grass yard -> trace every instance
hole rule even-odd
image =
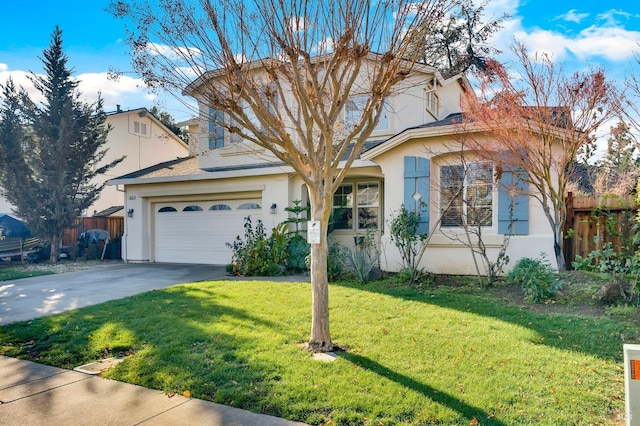
[[[621,335],[638,342],[638,329],[612,318],[536,312],[507,304],[472,286],[421,289],[398,286],[383,281],[360,286],[343,283],[330,286],[332,339],[345,349],[334,363],[314,362],[301,345],[308,337],[310,322],[310,284],[265,282],[219,281],[177,286],[95,306],[0,328],[0,354],[28,359],[65,368],[69,368],[119,353],[131,355],[124,362],[104,373],[105,377],[213,401],[312,424],[385,425],[408,424],[479,425],[606,425],[623,424],[624,394]]]
[[[0,281],[5,281],[25,278],[43,275],[46,275],[54,273],[53,271],[43,271],[31,270],[20,267],[0,267]]]

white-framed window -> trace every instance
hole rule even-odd
[[[438,117],[440,103],[439,98],[435,90],[428,90],[425,94],[425,108],[432,114],[436,117]]]
[[[462,227],[466,224],[472,226],[493,226],[493,195],[494,180],[493,165],[489,163],[471,163],[466,165],[448,165],[440,167],[440,192],[441,228]]]
[[[365,95],[356,95],[358,96],[353,96],[348,99],[344,111],[344,119],[347,130],[351,129],[357,125],[362,117],[363,111],[369,96]],[[385,102],[380,113],[379,120],[374,130],[375,131],[390,130],[390,110],[388,101]]]
[[[363,181],[359,182],[351,182],[343,183],[334,194],[333,199],[333,214],[332,219],[333,229],[337,230],[360,231],[379,227],[380,215],[380,182],[374,181]]]
[[[224,147],[225,132],[224,123],[225,115],[223,111],[214,109],[215,108],[209,107],[208,140],[208,145],[209,149],[212,149]]]

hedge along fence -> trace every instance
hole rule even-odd
[[[608,196],[574,197],[570,191],[566,197],[567,215],[564,231],[565,238],[564,243],[564,251],[566,264],[569,269],[576,256],[587,257],[592,251],[601,249],[604,244],[611,243],[615,251],[619,253],[627,245],[632,234],[638,212],[638,205],[632,196]]]

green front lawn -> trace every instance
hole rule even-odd
[[[333,364],[314,361],[301,345],[308,337],[310,322],[310,284],[261,282],[220,281],[182,285],[53,316],[0,328],[0,353],[67,368],[118,354],[130,354],[126,361],[104,373],[105,377],[213,401],[312,424],[379,424],[510,425],[540,424],[559,425],[619,424],[624,412],[622,349],[621,333],[637,341],[637,331],[608,317],[585,317],[552,313],[540,314],[494,300],[478,289],[440,287],[428,291],[381,282],[359,286],[344,283],[330,287],[331,324],[333,341],[346,349]]]
[[[25,278],[37,276],[53,274],[53,271],[47,271],[31,270],[23,268],[17,267],[0,267],[0,281],[5,281]]]

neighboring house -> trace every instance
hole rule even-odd
[[[107,114],[106,124],[111,128],[104,147],[108,150],[103,161],[107,163],[123,156],[124,160],[105,174],[95,178],[94,183],[100,186],[109,179],[147,167],[165,161],[189,156],[187,143],[179,138],[145,108],[124,111],[118,106],[118,110]],[[124,216],[124,194],[123,189],[117,186],[105,186],[96,202],[83,214],[87,216]],[[7,202],[4,198],[0,197],[0,213],[10,213],[14,207]]]
[[[400,255],[388,236],[389,221],[403,205],[421,210],[422,228],[433,233],[422,266],[434,273],[475,274],[475,267],[460,226],[467,206],[451,194],[451,188],[464,184],[463,197],[475,197],[472,201],[481,213],[483,239],[492,253],[497,253],[509,228],[515,228],[507,250],[512,265],[520,256],[536,257],[545,252],[551,255],[553,239],[549,226],[537,203],[493,181],[496,175],[501,182],[515,179],[509,172],[502,173],[493,165],[460,155],[460,98],[465,90],[470,90],[468,81],[462,76],[445,79],[433,67],[417,66],[399,91],[389,98],[384,113],[359,159],[354,162],[347,177],[334,196],[335,223],[331,235],[347,247],[354,247],[354,238],[375,227],[381,245],[383,269],[396,271],[401,268]],[[126,218],[126,234],[123,239],[123,259],[132,262],[165,262],[227,264],[231,261],[231,249],[225,245],[244,233],[244,218],[249,216],[254,223],[261,219],[268,231],[288,217],[284,207],[291,206],[293,200],[308,200],[305,184],[292,168],[281,163],[269,152],[238,139],[216,123],[221,115],[199,99],[200,119],[191,122],[190,131],[198,152],[198,156],[166,162],[111,180],[108,184],[117,185],[126,191],[125,207],[132,215]],[[360,99],[355,95],[345,109],[345,122],[358,115]],[[471,165],[472,175],[462,176],[460,172],[462,162]],[[186,90],[193,96],[198,87],[191,87]]]

